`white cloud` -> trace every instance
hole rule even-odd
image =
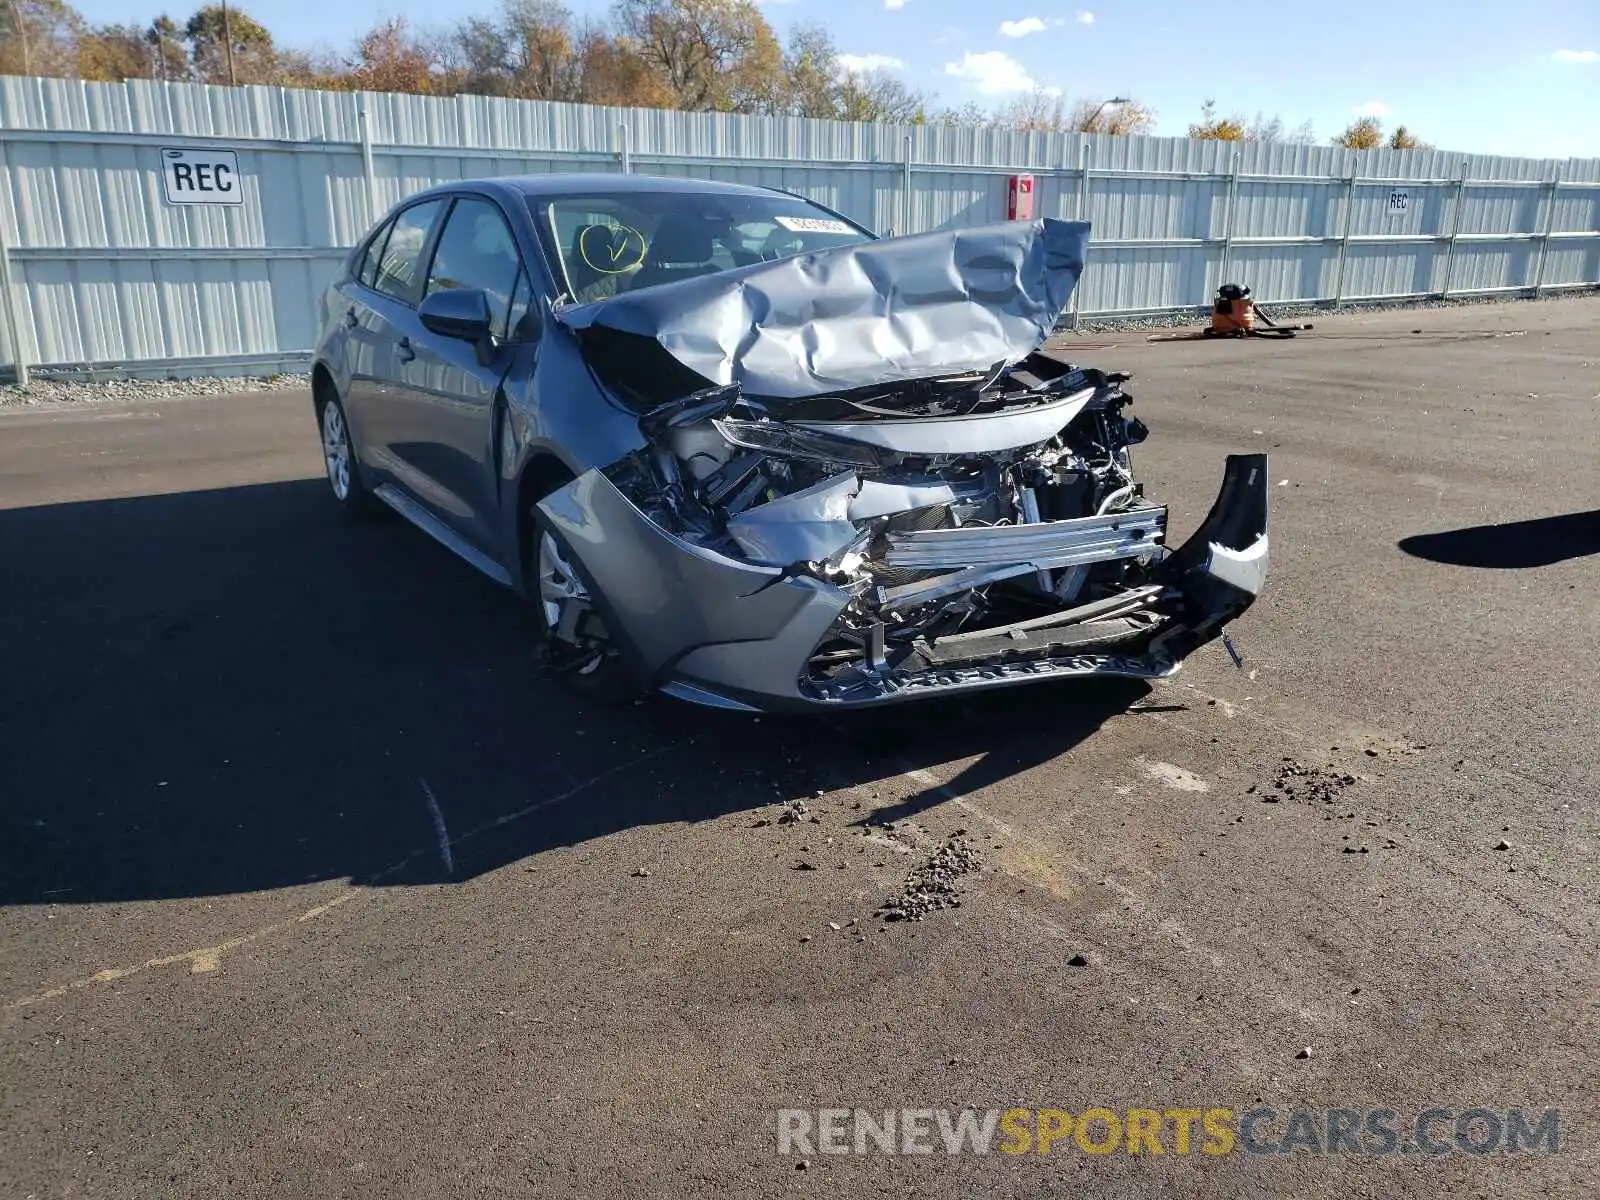
[[[878,71],[897,71],[904,70],[906,65],[904,61],[892,56],[877,53],[859,54],[838,54],[835,61],[841,73],[858,75]]]
[[[1358,117],[1384,118],[1390,115],[1392,109],[1387,104],[1376,100],[1370,100],[1355,107],[1352,111]]]
[[[1573,64],[1586,64],[1600,61],[1600,52],[1593,50],[1577,50],[1563,49],[1555,52],[1551,57],[1558,62]]]
[[[1095,15],[1092,11],[1080,10],[1076,14],[1075,19],[1077,23],[1085,26],[1089,26],[1095,24]]]
[[[1037,17],[1030,16],[1019,20],[1008,20],[1001,23],[998,31],[1004,36],[1012,38],[1020,38],[1032,33],[1044,32],[1046,28],[1045,22]]]
[[[884,8],[891,11],[903,9],[910,0],[884,0]]]
[[[962,30],[953,26],[946,26],[933,40],[934,44],[946,44],[952,41],[961,41],[964,35]]]
[[[945,74],[967,81],[981,94],[994,96],[1032,91],[1039,86],[1019,62],[999,50],[979,53],[965,52],[960,63],[951,62],[945,63]]]

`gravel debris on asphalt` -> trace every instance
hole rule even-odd
[[[908,876],[900,893],[880,906],[876,915],[885,921],[920,920],[936,911],[961,906],[960,880],[981,868],[981,851],[969,837],[953,834],[921,865]]]
[[[1341,791],[1357,782],[1356,776],[1338,770],[1332,762],[1321,768],[1309,766],[1285,755],[1268,790],[1262,793],[1262,802],[1277,803],[1284,799],[1314,803],[1333,804]],[[1249,791],[1254,792],[1258,789],[1253,786]]]
[[[13,384],[0,386],[0,407],[27,407],[66,403],[82,403],[196,397],[230,394],[303,390],[310,387],[310,376],[306,374],[279,374],[266,376],[218,377],[206,376],[157,380],[124,378],[90,382],[33,378],[26,389]]]

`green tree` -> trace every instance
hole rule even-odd
[[[1427,150],[1433,148],[1430,144],[1423,142],[1410,133],[1407,127],[1403,124],[1397,126],[1388,139],[1386,143],[1387,148],[1397,150]]]
[[[673,104],[690,110],[779,111],[782,106],[782,52],[770,26],[750,0],[617,0],[613,12],[615,26],[629,39],[644,62],[662,77]]]
[[[1362,117],[1332,139],[1334,145],[1353,150],[1368,150],[1380,148],[1382,144],[1382,130],[1381,123],[1376,117]]]
[[[76,40],[86,27],[81,15],[63,0],[0,0],[0,73],[21,75],[72,76],[76,66]]]
[[[137,26],[106,25],[81,32],[76,41],[76,75],[83,80],[118,82],[131,78],[153,78],[155,73],[153,47],[146,44],[143,31]]]
[[[194,75],[198,81],[215,84],[264,84],[276,82],[276,51],[272,36],[267,30],[242,10],[217,4],[203,7],[190,17],[184,28]]]
[[[363,90],[424,94],[442,91],[443,76],[437,73],[437,57],[432,47],[413,36],[405,18],[391,18],[380,23],[360,38],[349,66],[349,86]]]

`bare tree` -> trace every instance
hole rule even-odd
[[[908,124],[926,121],[927,98],[887,71],[873,71],[861,73],[847,72],[839,76],[834,88],[834,116],[841,120]]]
[[[153,66],[152,77],[164,80],[182,80],[188,77],[189,61],[184,45],[184,32],[168,15],[162,14],[153,20],[144,32],[144,40],[150,48]]]
[[[1067,129],[1066,101],[1059,93],[1036,88],[1014,99],[994,113],[989,123],[994,126],[1026,132],[1061,132]]]
[[[501,14],[511,83],[510,94],[523,98],[554,100],[576,100],[580,98],[582,69],[576,51],[573,19],[570,10],[555,0],[506,0]]]
[[[839,88],[841,71],[835,41],[826,28],[818,23],[802,23],[791,28],[784,51],[784,72],[787,94],[786,110],[795,115],[816,118],[832,118],[838,115]]]
[[[1066,118],[1066,129],[1073,132],[1110,134],[1122,136],[1148,133],[1154,128],[1157,114],[1152,108],[1134,99],[1129,99],[1120,104],[1111,104],[1095,99],[1082,99],[1073,104]]]

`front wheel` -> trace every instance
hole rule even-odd
[[[590,595],[542,513],[534,509],[535,610],[545,646],[546,659],[554,672],[584,694],[607,700],[619,701],[636,697],[640,690],[607,636],[599,616],[590,605]]]

